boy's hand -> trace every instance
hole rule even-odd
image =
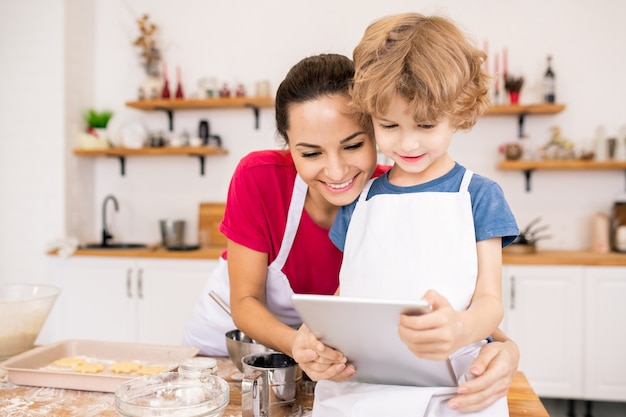
[[[432,306],[432,312],[423,315],[415,316],[401,314],[398,333],[401,339],[416,356],[427,359],[438,360],[445,360],[458,348],[457,341],[461,331],[461,325],[458,319],[458,312],[452,308],[447,299],[434,290],[430,290],[422,297]]]
[[[304,323],[297,332],[292,348],[292,356],[298,363],[303,372],[305,372],[311,380],[315,381],[329,379],[337,382],[346,380],[352,377],[355,373],[355,368],[351,365],[346,365],[347,358],[341,353],[327,346],[317,339]]]

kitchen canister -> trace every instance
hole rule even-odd
[[[610,240],[609,236],[610,232],[610,220],[608,215],[604,213],[595,213],[592,218],[591,233],[591,251],[598,253],[606,253],[610,251]]]
[[[618,252],[626,252],[626,201],[616,201],[613,206],[610,222],[610,232],[611,250]]]

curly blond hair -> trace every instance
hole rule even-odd
[[[354,50],[355,78],[351,91],[352,101],[349,108],[365,123],[373,115],[385,114],[393,97],[397,94],[406,100],[416,123],[435,122],[447,116],[453,129],[469,130],[490,104],[488,89],[489,76],[481,68],[487,54],[475,47],[451,20],[440,16],[426,16],[416,13],[405,13],[384,17],[374,22],[367,28],[361,41]]]

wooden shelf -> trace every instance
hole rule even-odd
[[[274,100],[270,97],[235,97],[233,98],[218,98],[196,99],[166,99],[150,100],[132,101],[126,102],[126,106],[143,110],[156,110],[169,109],[173,110],[186,109],[227,108],[244,108],[254,106],[260,108],[268,108],[274,106]]]
[[[484,115],[489,116],[518,116],[518,138],[524,138],[524,125],[525,117],[530,114],[535,115],[546,115],[557,114],[565,109],[565,105],[559,104],[539,103],[541,104],[519,105],[496,105],[489,108]]]
[[[145,111],[166,111],[169,121],[169,130],[173,132],[173,110],[215,109],[224,109],[249,108],[253,110],[255,118],[255,128],[258,129],[259,125],[259,108],[270,108],[274,106],[274,100],[270,97],[233,97],[231,98],[217,98],[195,99],[162,99],[152,100],[130,101],[125,103],[127,107],[134,108]]]
[[[532,170],[536,169],[551,170],[617,170],[626,169],[626,161],[607,161],[579,160],[574,159],[570,160],[532,160],[502,161],[498,163],[498,169],[503,170]]]
[[[518,170],[524,173],[526,180],[526,191],[530,191],[531,187],[531,179],[533,171],[538,169],[543,170],[626,170],[626,161],[607,161],[579,160],[573,159],[571,160],[525,160],[511,161],[505,160],[498,163],[497,168],[500,170]]]
[[[498,115],[510,115],[533,114],[539,115],[544,114],[544,115],[557,114],[565,109],[565,105],[561,104],[556,104],[540,103],[542,104],[518,105],[495,105],[491,107],[486,111],[485,115],[491,116]]]
[[[200,174],[204,176],[205,156],[210,156],[227,155],[228,153],[225,149],[215,146],[202,146],[200,147],[166,147],[152,148],[148,147],[135,149],[136,148],[126,148],[120,147],[105,149],[76,149],[72,152],[77,156],[92,157],[115,157],[119,159],[121,175],[125,176],[125,158],[128,156],[170,156],[185,155],[198,157],[200,162]]]

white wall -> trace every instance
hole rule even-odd
[[[626,84],[621,79],[626,70],[626,55],[624,51],[626,3],[613,0],[567,0],[511,2],[488,0],[410,1],[406,0],[362,1],[305,0],[296,2],[239,0],[224,2],[193,0],[91,0],[95,8],[90,45],[89,23],[74,21],[90,15],[89,8],[76,1],[31,0],[19,2],[0,1],[0,119],[0,180],[4,214],[0,223],[0,273],[4,276],[40,268],[29,260],[43,252],[44,243],[66,233],[88,240],[99,240],[101,203],[106,194],[114,194],[120,202],[120,211],[112,216],[112,231],[120,240],[158,241],[158,218],[173,216],[189,220],[189,243],[194,242],[198,202],[225,199],[230,175],[240,157],[252,150],[275,146],[272,110],[262,110],[261,129],[255,131],[250,110],[187,111],[175,113],[175,130],[195,132],[200,118],[210,119],[212,132],[221,136],[230,156],[207,158],[207,175],[199,176],[198,160],[189,157],[127,159],[126,176],[120,176],[118,162],[113,159],[84,159],[63,155],[63,138],[74,147],[80,106],[114,109],[117,123],[140,119],[150,130],[168,130],[164,113],[144,113],[124,107],[124,101],[133,100],[144,75],[132,42],[139,33],[134,20],[146,12],[160,27],[161,43],[170,76],[180,64],[186,93],[194,91],[200,77],[213,75],[232,83],[239,80],[252,92],[255,80],[270,79],[274,90],[290,66],[304,56],[324,52],[351,53],[367,25],[379,16],[403,11],[440,12],[453,18],[473,35],[479,45],[487,38],[492,54],[507,46],[510,71],[525,75],[527,81],[520,100],[530,103],[540,100],[539,86],[547,55],[552,53],[557,77],[557,100],[566,104],[568,109],[556,116],[529,116],[525,128],[535,145],[548,141],[550,126],[559,125],[564,136],[580,144],[591,139],[597,126],[604,125],[608,133],[616,136],[626,121]],[[530,193],[526,193],[522,173],[496,171],[497,145],[517,138],[517,120],[513,117],[489,117],[480,121],[470,134],[459,134],[451,149],[456,160],[501,183],[521,226],[540,215],[555,237],[542,243],[543,247],[578,249],[587,247],[589,218],[597,210],[608,212],[615,196],[626,189],[624,172],[535,172]],[[62,85],[64,71],[72,84],[79,77],[81,88],[71,93]],[[63,185],[63,166],[69,166],[68,175],[81,177],[70,179],[67,188]],[[63,40],[63,32],[68,30],[86,37]],[[74,52],[62,52],[66,43]],[[93,90],[83,87],[91,80]]]

